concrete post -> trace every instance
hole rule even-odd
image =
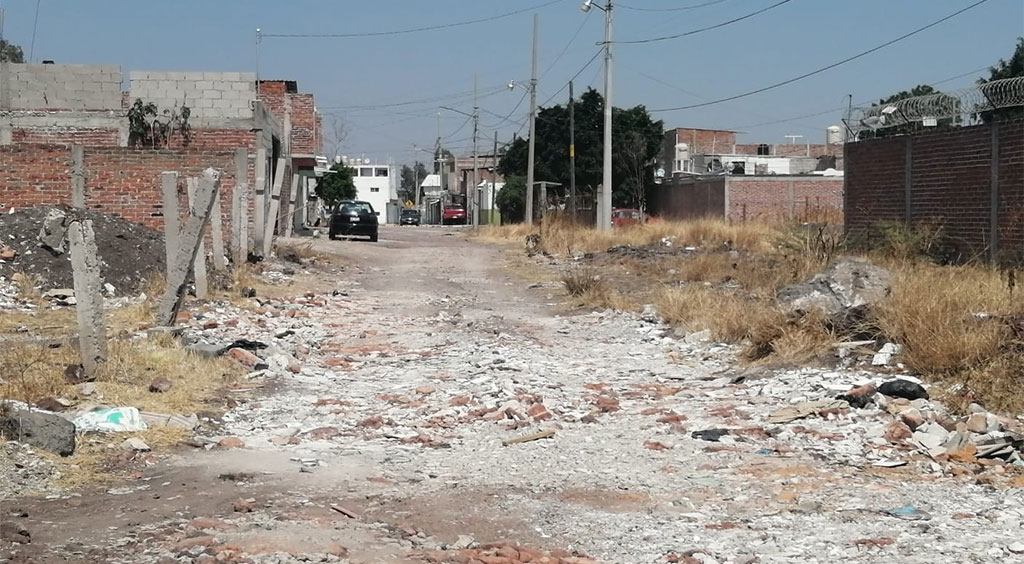
[[[169,271],[166,287],[157,311],[156,323],[163,325],[173,325],[186,292],[191,266],[196,258],[214,201],[215,194],[219,187],[218,174],[214,169],[207,169],[203,174],[193,201],[195,213],[189,216],[181,232],[179,249],[174,261],[175,268]]]
[[[178,207],[177,186],[178,172],[162,172],[163,210],[165,245],[166,274],[169,276],[174,266],[173,262],[178,253],[180,230],[180,220]]]
[[[213,257],[213,270],[222,271],[226,269],[226,260],[223,241],[222,225],[221,200],[219,191],[217,191],[211,216],[211,242]]]
[[[73,145],[71,150],[72,162],[72,173],[71,177],[72,185],[72,207],[84,210],[86,206],[85,190],[84,147],[81,145]]]
[[[289,202],[287,210],[286,219],[282,227],[284,237],[288,238],[292,236],[294,222],[294,218],[296,211],[296,202],[299,189],[300,177],[298,174],[292,174],[291,189]]]
[[[262,256],[266,257],[270,256],[272,246],[274,229],[279,211],[280,205],[280,194],[283,183],[285,171],[285,158],[279,158],[276,173],[274,178],[273,189],[270,200],[270,208],[266,220],[263,237]]]
[[[197,298],[204,299],[208,296],[208,285],[207,280],[205,247],[204,240],[205,228],[200,233],[197,253],[193,260],[192,268],[194,276],[195,288],[195,293]],[[190,217],[196,214],[195,201],[196,187],[198,183],[198,178],[187,178],[187,187]],[[211,205],[210,217],[215,211]],[[214,196],[214,206],[216,203],[217,199],[215,191]]]
[[[267,160],[265,147],[257,149],[255,168],[255,195],[254,240],[253,242],[255,251],[260,253],[264,247],[264,242],[266,207],[266,184]]]
[[[106,329],[103,312],[103,302],[99,260],[93,227],[91,220],[84,219],[73,221],[69,227],[69,235],[79,336],[81,361],[86,377],[93,377],[99,365],[105,362],[107,357]]]
[[[231,223],[232,227],[231,240],[231,248],[235,265],[245,264],[247,257],[247,201],[244,194],[247,190],[248,156],[246,148],[237,148],[235,154],[235,181],[232,191],[232,206]]]

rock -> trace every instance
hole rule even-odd
[[[694,438],[706,441],[717,442],[724,436],[730,433],[729,429],[718,428],[694,431],[690,434]]]
[[[225,448],[244,448],[245,444],[240,438],[236,437],[227,437],[222,439],[217,443],[220,447]]]
[[[881,384],[878,388],[878,392],[887,396],[902,398],[909,400],[914,400],[922,398],[927,400],[929,397],[927,391],[918,383],[903,379],[897,379]]]
[[[148,427],[168,427],[195,430],[201,425],[197,414],[191,414],[187,416],[172,414],[167,414],[144,412],[140,412],[141,417]]]
[[[973,433],[983,434],[987,432],[988,426],[988,421],[987,414],[981,413],[972,413],[967,419],[966,424],[967,430]]]
[[[1024,554],[1024,542],[1015,542],[1007,546],[1008,551],[1014,554]]]
[[[0,260],[6,261],[10,261],[14,260],[17,256],[17,252],[11,248],[6,246],[0,246]]]
[[[69,456],[75,452],[75,437],[76,425],[61,416],[49,413],[24,410],[9,409],[0,413],[0,435],[9,440],[20,442],[50,451],[63,456]]]
[[[41,245],[55,255],[63,254],[66,250],[68,221],[65,212],[59,209],[50,209],[43,220],[43,224],[38,235],[38,239]]]
[[[882,300],[889,294],[891,276],[888,270],[865,261],[843,257],[820,273],[801,283],[788,286],[781,289],[776,296],[781,305],[788,311],[802,313],[818,310],[833,318],[848,319],[863,313],[865,308]]]
[[[208,358],[214,358],[222,355],[227,351],[227,347],[225,345],[202,343],[198,343],[187,347],[186,346],[186,351],[196,356]]]
[[[64,376],[66,381],[71,384],[79,384],[83,382],[90,382],[96,378],[85,377],[84,370],[82,364],[73,364],[67,366],[64,372]]]
[[[912,431],[907,425],[899,421],[894,421],[886,425],[883,437],[886,440],[891,443],[895,443],[900,442],[912,436]]]
[[[87,382],[76,385],[76,389],[79,395],[87,397],[95,395],[97,393],[98,389],[96,384],[92,382]]]
[[[249,498],[247,499],[240,499],[236,500],[233,504],[233,511],[241,513],[249,513],[253,512],[256,508],[256,500],[253,498]]]
[[[28,530],[16,523],[12,522],[2,522],[0,525],[0,540],[21,544],[27,544],[31,542],[31,535]]]
[[[688,344],[698,344],[706,342],[711,339],[711,331],[706,329],[704,330],[688,334],[687,334],[683,341]]]
[[[235,360],[244,366],[252,368],[262,363],[262,360],[254,354],[241,348],[233,348],[228,351],[228,356]]]
[[[660,319],[657,312],[656,306],[652,304],[645,304],[642,312],[640,315],[640,319],[648,323],[658,323]]]
[[[49,397],[38,400],[34,405],[39,409],[57,413],[65,411],[66,407],[62,402],[52,397]]]
[[[122,448],[128,451],[143,452],[147,452],[151,450],[149,446],[141,439],[134,437],[132,437],[125,440],[122,444]]]
[[[173,385],[171,381],[165,377],[156,377],[151,383],[149,387],[149,391],[153,393],[166,393],[171,389]]]
[[[919,410],[915,408],[911,408],[904,411],[899,414],[900,419],[912,430],[916,430],[927,422],[926,420]]]

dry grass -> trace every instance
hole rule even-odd
[[[478,229],[474,235],[481,241],[495,243],[522,243],[527,235],[540,232],[542,242],[539,250],[553,254],[570,254],[576,252],[591,252],[604,251],[613,246],[626,245],[638,247],[658,244],[664,239],[670,239],[674,246],[710,248],[728,247],[754,252],[770,252],[777,233],[777,227],[766,223],[730,223],[722,220],[702,219],[692,221],[670,222],[656,222],[605,231],[584,227],[560,220],[549,221],[536,226],[517,225],[489,226]]]
[[[313,240],[305,243],[299,243],[299,242],[275,245],[275,250],[276,254],[281,260],[297,264],[304,264],[309,261],[316,261],[329,262],[333,260],[334,256],[313,249]]]

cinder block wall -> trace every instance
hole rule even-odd
[[[190,122],[193,127],[221,127],[235,120],[253,118],[252,102],[256,99],[256,78],[254,73],[228,72],[205,72],[131,71],[130,76],[130,96],[132,104],[137,99],[155,103],[160,111],[187,105],[192,113]]]
[[[8,64],[7,69],[7,86],[3,95],[9,108],[15,110],[120,110],[122,74],[119,66],[45,64]]]

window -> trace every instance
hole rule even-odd
[[[354,211],[358,213],[374,213],[372,206],[366,202],[349,202],[341,205],[341,212],[346,213]]]
[[[378,193],[380,192],[380,188],[378,187],[371,187],[370,190],[371,193]]]
[[[368,167],[363,167],[365,168],[360,168],[359,176],[364,177],[372,177],[373,175],[373,169]]]
[[[378,177],[387,177],[389,176],[388,172],[389,172],[387,168],[376,168],[375,171],[375,176]]]

